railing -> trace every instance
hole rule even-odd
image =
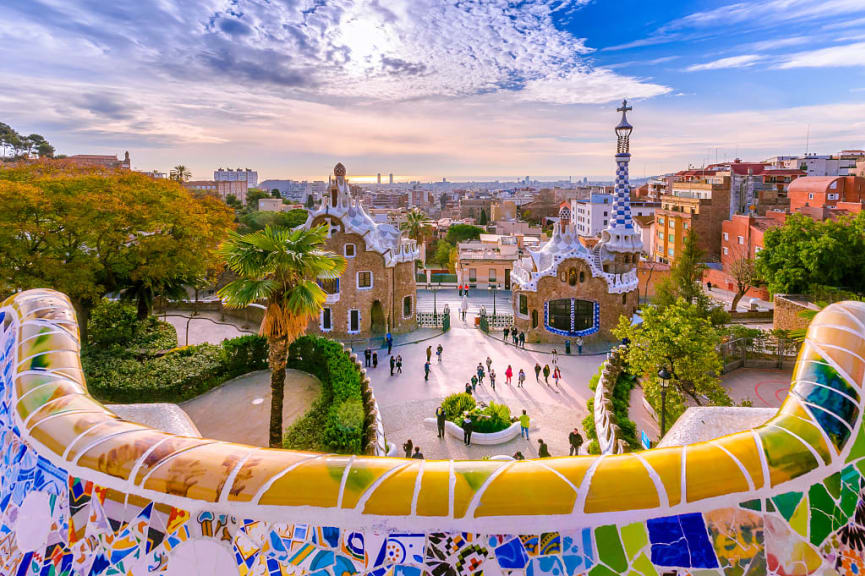
[[[620,346],[612,349],[608,355],[603,367],[600,377],[596,386],[593,407],[593,413],[596,433],[601,454],[620,454],[627,451],[628,447],[621,436],[621,430],[616,422],[612,401],[613,392],[619,377],[623,371],[624,363],[624,347]]]
[[[719,350],[722,358],[723,369],[725,373],[740,367],[769,368],[789,368],[793,366],[801,344],[793,339],[781,338],[771,335],[748,338],[739,338],[722,343]]]
[[[812,322],[798,361],[791,390],[777,415],[764,426],[704,442],[640,452],[521,461],[428,461],[277,450],[171,434],[123,420],[89,396],[80,363],[80,346],[75,315],[69,299],[53,291],[37,290],[16,294],[0,306],[0,501],[3,507],[0,573],[89,575],[141,573],[184,574],[382,574],[557,573],[640,574],[697,573],[848,574],[863,560],[856,534],[863,530],[857,509],[865,464],[862,418],[865,377],[865,303],[845,302],[828,306]],[[615,431],[597,434],[607,446],[615,445]],[[246,417],[240,404],[229,417]]]

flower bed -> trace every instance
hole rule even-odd
[[[478,406],[473,396],[465,393],[454,393],[445,398],[442,404],[447,420],[453,422],[461,429],[466,413],[470,416],[473,423],[473,433],[495,433],[509,428],[516,419],[511,417],[510,410],[507,406],[493,402],[485,406]]]

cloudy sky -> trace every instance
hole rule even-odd
[[[865,148],[865,0],[772,0],[728,3],[714,0],[50,0],[2,0],[0,8],[0,120],[25,133],[41,132],[63,153],[131,153],[135,168],[165,170],[181,162],[199,179],[221,166],[255,168],[264,177],[323,179],[338,160],[356,177],[393,172],[400,178],[568,177],[612,178],[616,108],[623,97],[633,100],[632,174],[650,175],[738,155],[749,160],[805,151],[807,133],[811,152],[832,153],[844,148]]]

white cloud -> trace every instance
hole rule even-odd
[[[689,66],[686,70],[690,72],[736,68],[741,68],[753,66],[762,57],[758,55],[751,54],[725,58],[701,64]]]
[[[777,66],[782,69],[817,67],[840,67],[865,66],[865,42],[830,47],[812,51],[800,52],[787,57]]]
[[[750,25],[754,27],[773,25],[783,22],[803,21],[840,15],[847,17],[853,14],[865,11],[862,0],[822,0],[818,2],[811,0],[766,0],[762,1],[742,2],[727,4],[711,10],[693,13],[671,23],[665,29],[686,29],[692,27],[711,27],[720,25],[727,26],[738,24]]]

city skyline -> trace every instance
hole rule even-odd
[[[393,172],[395,180],[556,178],[557,173],[606,181],[613,178],[609,121],[624,96],[635,104],[632,175],[637,178],[737,157],[755,161],[776,154],[833,153],[845,148],[861,148],[865,113],[865,5],[860,0],[729,2],[665,2],[663,8],[634,1],[532,0],[515,7],[503,1],[456,3],[434,0],[380,3],[376,0],[276,3],[203,1],[117,3],[109,10],[98,2],[13,1],[0,6],[0,49],[17,56],[0,66],[0,99],[6,114],[2,120],[24,133],[41,132],[63,153],[117,153],[129,148],[135,169],[166,169],[183,162],[196,178],[206,178],[217,165],[251,166],[265,178],[323,179],[336,160],[344,162],[355,179]]]

